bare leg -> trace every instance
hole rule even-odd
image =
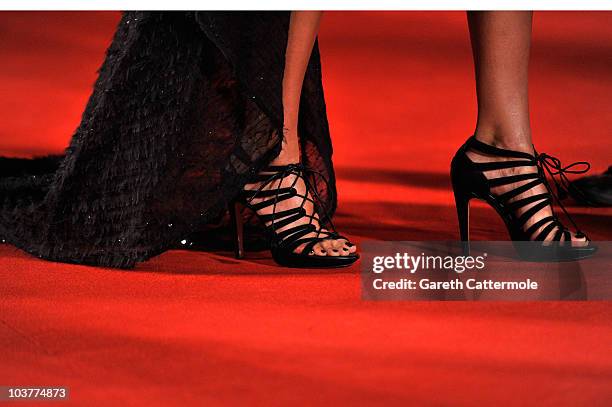
[[[469,12],[468,17],[475,65],[478,102],[478,119],[475,134],[480,141],[504,148],[529,152],[533,152],[529,114],[528,93],[528,70],[531,39],[532,11],[512,11],[486,12]]]
[[[478,105],[478,116],[475,134],[476,138],[485,143],[506,149],[533,153],[528,102],[528,70],[531,39],[532,11],[476,11],[467,13],[471,37],[475,68]],[[535,171],[534,167],[520,167],[484,173],[489,178],[493,178]],[[528,227],[543,218],[552,214],[552,209],[549,205],[532,216],[525,226]],[[518,196],[515,200],[546,192],[545,186],[540,185]],[[494,189],[493,194],[501,194],[520,186],[527,182],[519,182]],[[471,151],[468,156],[474,161],[504,160],[504,158],[486,157]],[[519,214],[529,209],[532,205],[521,209]],[[572,235],[572,240],[583,240]],[[550,240],[554,235],[554,230],[549,235]],[[541,231],[542,227],[536,231],[535,235]]]
[[[273,164],[281,165],[300,162],[300,153],[298,137],[298,125],[299,107],[303,81],[314,43],[319,27],[322,12],[316,11],[293,11],[291,16],[286,53],[284,74],[282,87],[283,88],[284,138],[281,152]]]
[[[280,153],[271,163],[271,165],[286,165],[300,162],[300,147],[298,135],[298,126],[299,108],[303,82],[305,74],[318,30],[322,12],[314,11],[293,11],[291,17],[286,52],[282,94],[284,119],[283,139]],[[334,256],[347,255],[356,251],[356,247],[343,239],[326,239],[316,244],[313,248],[313,255],[319,255]],[[269,214],[274,210],[278,212],[300,206],[302,202],[301,198],[293,198],[281,202],[273,208],[271,207],[261,210],[262,214]],[[268,187],[291,187],[295,180],[294,176],[282,179],[281,186],[277,183]],[[309,218],[304,217],[278,230],[279,232],[296,226],[303,223],[311,222]],[[299,179],[294,187],[302,194],[305,190],[305,183]],[[308,214],[313,214],[316,210],[309,201],[304,207]],[[301,252],[303,245],[295,251]],[[318,219],[314,222],[318,225]],[[310,235],[315,236],[314,232]]]

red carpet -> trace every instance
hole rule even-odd
[[[288,404],[447,405],[608,405],[612,399],[611,303],[375,303],[360,301],[358,267],[341,273],[288,271],[274,266],[267,252],[251,253],[246,261],[236,261],[227,253],[168,252],[130,272],[41,262],[8,245],[0,245],[0,385],[70,386],[73,405],[284,405]],[[320,36],[324,76],[339,181],[340,205],[336,224],[359,242],[368,239],[400,240],[456,239],[456,223],[447,173],[450,157],[474,127],[475,98],[467,30],[463,13],[327,13]],[[0,13],[0,154],[29,155],[62,150],[76,126],[119,14],[113,13],[4,13]],[[612,13],[537,13],[535,23],[532,75],[532,116],[537,147],[568,162],[587,159],[599,172],[612,163],[611,114]],[[594,240],[612,240],[612,210],[571,207],[571,212]],[[501,222],[489,208],[477,207],[472,231],[478,239],[507,239]]]

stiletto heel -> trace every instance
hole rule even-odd
[[[241,209],[240,205],[238,201],[234,201],[229,204],[229,210],[233,232],[235,255],[236,259],[240,259],[244,258],[244,229],[242,216]]]
[[[460,187],[453,186],[453,190],[455,199],[460,234],[460,238],[462,242],[463,251],[464,255],[470,255],[469,232],[469,204],[470,196],[460,189]]]
[[[291,164],[284,166],[271,166],[264,169],[260,172],[256,181],[257,189],[245,189],[239,199],[243,204],[253,211],[265,227],[269,237],[272,256],[276,263],[286,267],[320,268],[345,267],[355,262],[360,257],[355,253],[336,256],[315,255],[314,248],[316,244],[325,240],[340,239],[348,240],[336,232],[328,214],[320,213],[328,226],[324,230],[321,225],[321,220],[316,212],[311,214],[306,210],[305,205],[311,205],[317,208],[319,198],[316,186],[310,181],[319,176],[327,183],[323,175],[300,164]],[[295,205],[288,209],[279,207],[280,203],[288,200],[295,200]],[[298,192],[298,180],[303,184],[305,192]],[[238,220],[241,214],[234,212],[234,217]],[[283,183],[284,179],[292,179],[292,181]]]
[[[565,173],[581,174],[591,168],[587,162],[579,162],[563,167],[557,158],[544,154],[532,154],[498,148],[481,142],[473,136],[456,152],[451,164],[451,176],[458,217],[461,241],[469,242],[469,200],[475,198],[486,201],[504,220],[512,241],[542,241],[541,245],[537,246],[514,244],[520,256],[529,260],[544,261],[554,261],[577,260],[592,256],[597,249],[577,226],[558,198],[566,194],[569,183]],[[557,201],[560,207],[577,231],[575,236],[579,238],[585,237],[585,245],[573,246],[571,232],[562,225],[559,219],[553,214],[531,223],[531,219],[540,211],[552,205],[553,199]],[[517,171],[513,174],[489,179],[484,174],[490,171],[507,170],[530,166],[534,171],[521,173]],[[468,150],[485,156],[504,157],[505,161],[473,162],[468,155]],[[502,194],[493,194],[493,188],[511,185],[515,186]],[[557,194],[553,192],[546,176],[547,171],[556,188]],[[545,186],[545,193],[536,193],[531,190],[541,185]],[[587,166],[585,170],[571,169],[578,165]]]
[[[455,198],[456,206],[459,225],[460,237],[461,241],[469,242],[469,197],[456,191],[454,192]]]

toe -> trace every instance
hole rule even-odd
[[[349,249],[349,253],[355,253],[357,250],[357,246],[354,244],[350,242],[346,242],[345,245]]]
[[[326,248],[320,243],[318,243],[313,246],[311,255],[325,256],[327,255],[327,251]]]
[[[340,243],[338,248],[340,251],[341,255],[346,256],[347,256],[354,252],[355,251],[351,251],[351,247],[349,247],[349,242],[343,239],[339,241]]]
[[[578,247],[583,247],[587,245],[588,245],[588,241],[586,237],[586,236],[581,235],[577,235],[573,232],[571,237],[572,243],[572,245]]]
[[[335,255],[333,250],[335,250],[333,246],[333,243],[329,240],[324,240],[319,243],[319,246],[320,244],[322,250],[325,251],[326,255],[329,256],[333,256]]]
[[[340,242],[339,247],[335,247],[340,249],[341,253],[346,254],[355,253],[357,250],[357,246],[345,239],[338,239],[337,242]]]
[[[327,255],[330,256],[340,256],[340,251],[337,249],[333,248],[329,248],[327,251]]]
[[[341,239],[333,239],[335,240],[331,240],[331,245],[334,249],[341,250],[345,243],[345,240]]]
[[[339,256],[340,254],[340,250],[335,246],[335,242],[332,240],[326,240],[322,242],[322,244],[325,249],[328,256]]]

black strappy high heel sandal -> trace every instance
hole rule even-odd
[[[253,211],[265,227],[270,241],[270,248],[274,261],[282,266],[297,268],[326,268],[345,267],[355,262],[360,257],[355,253],[336,256],[324,256],[315,254],[313,248],[319,242],[330,239],[345,239],[350,246],[347,239],[336,232],[327,214],[323,214],[326,226],[325,231],[320,225],[324,224],[315,210],[312,215],[307,213],[304,205],[311,204],[316,208],[320,201],[316,188],[312,183],[310,177],[320,177],[327,183],[323,175],[300,164],[292,164],[285,166],[269,166],[261,171],[254,183],[259,184],[256,190],[245,190],[230,207],[230,214],[235,230],[236,258],[244,257],[243,232],[240,204],[245,205]],[[300,204],[285,210],[276,210],[279,203],[296,197],[301,199]],[[299,193],[295,186],[301,180],[304,184],[305,190],[303,194]],[[289,177],[294,177],[289,186],[283,186],[282,180]],[[267,214],[257,213],[263,209],[271,207],[271,212]],[[302,246],[299,252],[295,251]]]
[[[564,173],[580,174],[589,170],[590,166],[587,162],[579,162],[563,167],[557,158],[544,154],[532,154],[498,148],[478,141],[473,135],[457,152],[451,163],[451,176],[458,217],[461,240],[465,242],[464,249],[469,250],[469,201],[473,198],[484,200],[495,209],[504,221],[513,241],[542,241],[539,246],[515,244],[519,256],[527,260],[538,261],[565,261],[582,259],[592,256],[597,249],[577,226],[560,201],[567,193],[569,181]],[[540,211],[552,204],[553,197],[576,230],[576,237],[585,239],[585,244],[580,246],[572,245],[572,236],[555,215],[546,216],[527,227],[528,221]],[[538,171],[532,172],[487,179],[484,173],[490,171],[509,169],[519,167],[536,167]],[[506,161],[474,162],[467,156],[469,151],[497,157],[503,157],[511,159]],[[501,194],[493,194],[491,189],[517,183],[521,185]],[[519,197],[523,194],[540,185],[544,185],[547,192]],[[546,177],[547,171],[556,188],[554,193]],[[581,164],[587,168],[582,170],[571,169]],[[554,232],[552,239],[548,237]],[[525,208],[524,212],[518,213]]]

